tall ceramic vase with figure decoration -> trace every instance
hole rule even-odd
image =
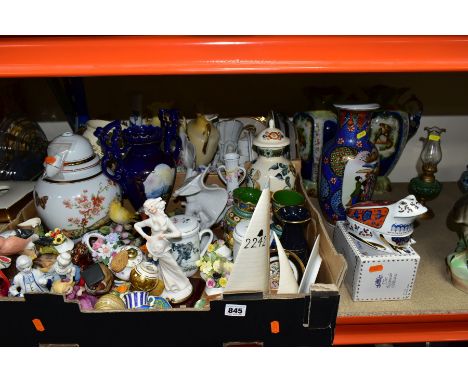
[[[358,202],[370,200],[374,189],[379,165],[379,154],[375,147],[369,140],[372,112],[378,108],[379,104],[360,104],[358,105],[334,105],[338,110],[338,130],[333,141],[329,142],[324,148],[321,163],[321,175],[319,181],[319,201],[321,209],[328,222],[334,224],[338,221],[346,220],[346,208]]]

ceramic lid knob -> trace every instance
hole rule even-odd
[[[257,134],[253,142],[253,146],[254,145],[261,148],[280,148],[288,146],[290,143],[290,139],[286,137],[282,131],[274,127],[274,120],[269,120],[269,127]]]
[[[198,230],[199,226],[199,224],[196,218],[192,216],[186,215],[176,215],[170,218],[170,219],[181,233],[182,237],[194,232]]]
[[[67,152],[65,159],[66,162],[77,162],[92,157],[94,154],[93,148],[87,139],[79,135],[70,132],[66,132],[61,135],[55,138],[49,145],[47,153],[49,157],[53,157],[60,153],[66,150]]]

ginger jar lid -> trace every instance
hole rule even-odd
[[[70,132],[66,132],[52,140],[48,147],[47,153],[49,157],[52,157],[63,151],[67,151],[65,158],[65,162],[79,162],[94,156],[94,152],[92,147],[89,141],[85,138],[80,135],[74,134]]]
[[[274,124],[274,120],[269,120],[269,127],[258,133],[255,138],[252,144],[260,148],[280,148],[285,147],[290,145],[290,139],[285,136],[283,132],[279,129],[275,128]]]
[[[199,225],[198,221],[195,217],[187,215],[176,215],[170,218],[173,223],[181,233],[182,237],[185,237],[190,235],[198,231],[199,227]]]

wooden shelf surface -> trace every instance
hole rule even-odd
[[[445,258],[456,246],[457,236],[447,217],[454,203],[462,194],[455,183],[444,183],[441,195],[433,201],[429,202],[435,213],[435,218],[431,220],[420,220],[415,229],[414,236],[416,240],[414,247],[421,258],[411,299],[398,301],[364,302],[353,302],[345,285],[340,288],[340,301],[334,345],[386,343],[460,341],[468,341],[468,295],[453,286],[446,272]],[[392,193],[374,197],[378,199],[396,200],[408,194],[407,184],[394,184]]]
[[[251,36],[173,36],[105,37],[72,36],[68,37],[0,37],[0,77],[96,76],[135,75],[285,73],[412,72],[468,71],[468,36]]]

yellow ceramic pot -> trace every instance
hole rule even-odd
[[[125,303],[123,301],[120,297],[113,293],[109,293],[99,298],[94,307],[95,310],[121,310],[126,309]]]
[[[155,264],[148,262],[142,262],[132,269],[130,273],[130,282],[134,290],[140,291],[144,291],[149,292],[154,290],[158,285],[161,281],[159,278],[159,272],[157,267]]]
[[[220,134],[216,127],[202,114],[197,114],[197,118],[189,123],[187,129],[187,135],[191,143],[194,145],[196,153],[196,166],[204,165],[205,166],[209,164],[213,159],[217,150]]]

